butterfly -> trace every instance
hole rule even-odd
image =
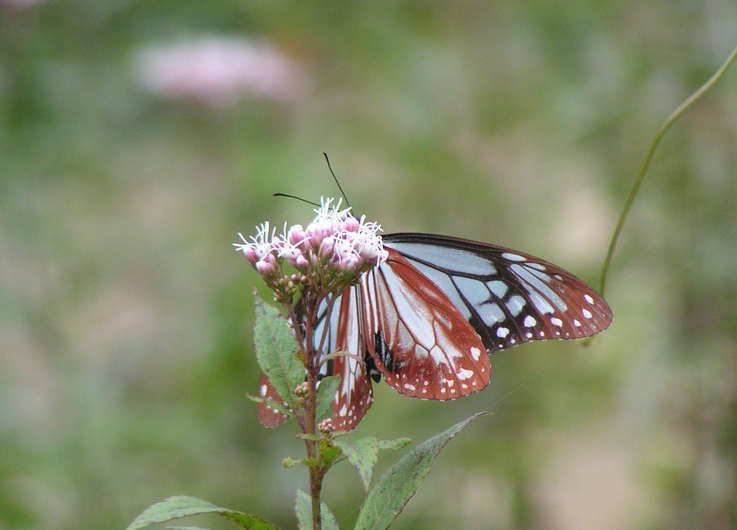
[[[326,352],[347,352],[353,355],[337,356],[325,364],[324,375],[340,375],[341,382],[332,405],[334,429],[338,431],[352,431],[366,414],[373,401],[372,381],[384,380],[401,394],[424,399],[450,400],[481,390],[489,384],[491,376],[488,354],[532,341],[585,338],[605,330],[612,323],[612,312],[606,301],[595,291],[574,275],[553,264],[527,254],[499,246],[447,236],[416,233],[398,233],[382,236],[388,259],[362,276],[359,283],[346,289],[335,302],[329,319],[323,306],[315,334],[317,338],[327,331]],[[288,418],[266,402],[259,402],[258,415],[262,424],[272,428]],[[282,402],[266,376],[261,377],[259,397]]]

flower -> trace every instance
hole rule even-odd
[[[304,68],[298,63],[267,42],[231,37],[213,37],[197,38],[167,45],[151,46],[139,51],[137,62],[141,84],[151,92],[167,98],[196,102],[212,108],[227,108],[245,97],[254,96],[283,101],[291,101],[305,94],[311,83]]]
[[[286,224],[282,235],[277,235],[267,221],[257,227],[257,234],[248,240],[239,232],[242,243],[234,244],[236,250],[241,251],[280,300],[290,300],[299,288],[298,283],[324,295],[328,293],[339,293],[349,285],[357,283],[362,274],[386,260],[388,253],[383,247],[379,224],[365,221],[365,215],[358,219],[350,213],[350,208],[341,209],[341,200],[334,204],[334,198],[322,199],[320,207],[315,210],[316,217],[306,228],[298,224],[287,229]],[[297,274],[286,274],[283,269],[286,263],[297,270]]]

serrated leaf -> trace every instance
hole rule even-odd
[[[299,347],[292,331],[284,318],[276,308],[268,305],[261,300],[255,291],[255,311],[254,338],[257,360],[261,368],[279,395],[290,408],[296,409],[292,391],[305,379],[305,367],[296,357]]]
[[[377,437],[366,437],[351,442],[347,442],[340,440],[335,440],[334,443],[343,453],[347,458],[349,462],[356,470],[360,477],[365,490],[368,491],[370,484],[373,471],[378,459],[379,443]]]
[[[393,465],[377,482],[368,495],[362,508],[355,526],[355,530],[385,530],[393,522],[416,491],[429,472],[435,459],[449,441],[472,421],[484,413],[479,413],[459,423],[419,445]]]
[[[220,507],[203,500],[187,496],[173,496],[150,506],[129,525],[126,530],[138,530],[149,526],[153,524],[165,522],[190,516],[208,514],[218,514],[228,519],[242,529],[247,530],[278,530],[277,528],[264,520],[252,515]]]
[[[317,402],[316,417],[318,421],[330,415],[331,407],[335,399],[336,394],[341,381],[341,376],[334,375],[336,376],[327,376],[320,380],[317,391]]]
[[[298,521],[298,528],[301,530],[310,530],[313,528],[312,513],[312,499],[308,494],[298,489],[295,509]],[[321,517],[323,530],[340,530],[336,519],[325,503],[321,503]]]
[[[334,445],[340,449],[359,474],[365,490],[368,491],[373,473],[378,457],[378,451],[387,449],[396,450],[403,448],[412,441],[408,438],[401,438],[393,440],[379,440],[375,437],[367,437],[349,442],[334,440]]]

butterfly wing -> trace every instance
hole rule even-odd
[[[327,304],[322,305],[314,336],[314,345],[317,349],[325,334],[325,343],[323,347],[325,353],[341,352],[345,354],[337,356],[325,363],[320,370],[321,376],[338,375],[342,378],[332,406],[334,429],[338,431],[348,431],[353,429],[365,416],[373,401],[372,386],[364,356],[367,350],[362,342],[360,301],[356,287],[348,287],[342,295],[336,298],[330,320],[327,320]],[[260,422],[266,427],[275,427],[287,420],[287,416],[266,402],[259,402],[257,411]],[[284,404],[267,377],[262,375],[259,385],[259,397]]]
[[[372,386],[364,356],[366,351],[361,330],[362,315],[357,287],[348,287],[336,303],[330,324],[332,337],[331,341],[335,346],[329,345],[324,351],[328,353],[337,352],[345,352],[330,361],[329,373],[341,376],[341,382],[333,403],[333,427],[339,431],[348,431],[353,429],[366,414],[373,401]]]
[[[590,336],[606,329],[612,321],[612,312],[605,300],[585,283],[570,273],[548,262],[511,249],[452,237],[426,234],[404,233],[383,236],[385,246],[396,251],[441,290],[450,303],[457,307],[479,335],[489,353],[531,341],[553,339],[577,339]]]
[[[258,402],[257,411],[257,415],[261,424],[265,427],[272,428],[277,426],[286,421],[289,417],[270,405],[266,402]],[[258,397],[270,400],[277,403],[285,404],[265,374],[262,374],[259,383],[259,390]]]
[[[490,364],[480,337],[461,312],[448,299],[439,287],[394,249],[388,248],[388,259],[378,267],[365,274],[360,282],[361,300],[364,319],[362,333],[371,359],[389,384],[402,394],[427,399],[453,399],[482,389],[490,382]]]
[[[507,248],[452,237],[426,234],[402,233],[382,237],[389,255],[387,261],[365,274],[357,287],[350,287],[337,299],[329,322],[323,307],[315,335],[316,347],[323,330],[328,334],[323,352],[348,352],[326,363],[324,374],[341,376],[341,383],[333,404],[333,419],[336,430],[352,430],[365,415],[373,400],[371,380],[375,368],[401,394],[428,399],[452,399],[483,389],[490,381],[489,359],[482,351],[493,352],[536,340],[585,338],[606,329],[612,321],[611,309],[601,296],[574,275],[544,260]],[[259,403],[259,417],[265,426],[276,426],[287,417],[264,403]],[[259,396],[280,401],[266,377],[262,377]]]

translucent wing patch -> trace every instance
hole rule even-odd
[[[386,262],[364,275],[360,284],[364,318],[363,334],[370,354],[378,370],[390,385],[403,394],[419,398],[444,400],[457,398],[482,389],[490,382],[490,364],[480,337],[459,310],[451,304],[442,290],[396,251],[388,248],[389,256]]]
[[[606,329],[612,321],[612,312],[602,297],[582,281],[568,272],[548,262],[523,253],[497,246],[444,236],[421,234],[393,234],[384,237],[385,245],[401,254],[426,277],[430,279],[459,310],[480,336],[488,352],[498,351],[531,341],[553,339],[576,339],[590,336]]]

